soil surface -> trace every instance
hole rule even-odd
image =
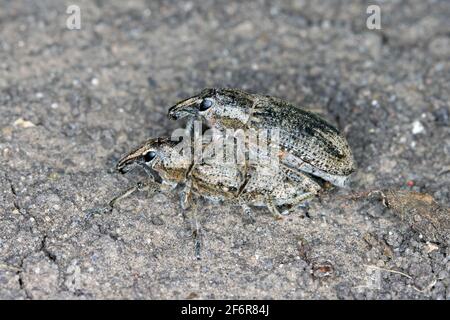
[[[448,212],[450,197],[450,1],[381,1],[381,30],[369,30],[366,25],[368,2],[362,1],[167,1],[75,1],[81,10],[81,30],[67,29],[67,4],[60,1],[5,1],[0,1],[0,299],[173,299],[269,298],[278,299],[450,299],[450,278]],[[176,194],[158,194],[151,198],[143,191],[123,200],[111,213],[91,214],[120,192],[140,180],[142,171],[123,176],[113,170],[119,157],[146,138],[166,134],[183,125],[167,118],[167,109],[177,101],[199,92],[205,87],[232,87],[279,97],[321,114],[343,132],[352,148],[358,167],[349,189],[330,189],[279,222],[265,209],[255,210],[255,223],[246,222],[238,206],[204,203],[199,217],[203,232],[202,260],[196,261],[190,231],[182,216]],[[428,211],[423,216],[432,223],[425,228],[419,222],[422,210]],[[370,191],[390,189],[383,193]]]

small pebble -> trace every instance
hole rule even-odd
[[[13,124],[14,126],[24,128],[28,128],[33,127],[36,125],[30,121],[25,120],[21,118],[18,118]]]
[[[421,122],[417,120],[413,122],[412,127],[412,132],[414,135],[418,134],[423,133],[425,129]]]

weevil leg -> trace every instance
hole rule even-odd
[[[197,260],[201,260],[201,252],[202,236],[201,227],[199,223],[198,222],[196,215],[195,216],[193,221],[194,225],[193,228],[194,248],[194,253]]]
[[[273,199],[267,199],[266,201],[266,205],[269,210],[273,216],[276,220],[282,220],[283,218],[283,217],[276,206],[272,200]]]
[[[243,211],[244,217],[246,217],[249,221],[250,223],[254,223],[256,221],[254,217],[251,209],[248,205],[248,204],[242,201],[240,201],[240,204]]]
[[[282,215],[287,215],[289,214],[297,208],[303,203],[307,200],[313,197],[314,197],[315,193],[309,192],[308,192],[295,197],[291,202],[291,207],[288,209],[284,210],[281,214]]]
[[[123,199],[131,195],[132,194],[137,191],[149,191],[149,195],[155,193],[158,189],[155,182],[150,180],[150,181],[143,182],[139,182],[134,186],[126,190],[117,196],[112,199],[108,204],[110,208],[113,208],[118,201]]]
[[[186,180],[185,185],[180,193],[180,205],[183,210],[188,210],[191,205],[191,196],[192,184],[191,180]]]
[[[198,119],[194,116],[190,117],[189,117],[186,124],[186,128],[185,128],[187,132],[191,133],[194,127],[194,122]]]
[[[133,193],[137,190],[138,190],[138,186],[137,185],[130,188],[129,188],[118,195],[108,202],[108,204],[99,208],[95,208],[88,210],[85,216],[86,220],[90,219],[93,215],[97,214],[101,214],[110,213],[113,209],[116,202],[122,199],[127,197]]]
[[[134,186],[129,188],[122,192],[117,196],[112,199],[104,206],[99,208],[95,208],[88,210],[85,219],[89,219],[95,214],[101,214],[110,213],[113,209],[117,202],[129,196],[136,191],[150,190],[148,192],[154,193],[159,189],[154,181],[149,181],[147,182],[139,182]]]
[[[188,223],[191,234],[194,241],[194,255],[197,260],[201,260],[201,253],[202,237],[201,226],[198,220],[197,215],[198,211],[198,207],[196,203],[191,203],[188,210],[183,210],[183,217]]]
[[[142,167],[146,174],[148,175],[149,179],[155,182],[162,183],[162,179],[161,178],[153,169],[146,165],[143,165]]]

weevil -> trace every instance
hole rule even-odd
[[[116,169],[123,174],[137,167],[142,167],[148,174],[150,178],[148,182],[140,183],[112,200],[109,205],[113,207],[117,200],[129,195],[136,190],[151,186],[152,191],[161,190],[174,190],[181,185],[180,204],[184,212],[189,212],[191,227],[194,236],[197,258],[199,258],[200,242],[198,238],[200,233],[196,217],[196,206],[193,202],[193,197],[203,197],[210,200],[227,202],[241,207],[245,216],[253,220],[252,212],[250,206],[266,206],[273,215],[280,218],[278,207],[287,206],[291,210],[302,202],[318,193],[321,188],[320,182],[306,173],[294,172],[288,175],[279,169],[276,163],[272,165],[266,164],[257,164],[251,165],[226,162],[213,157],[194,164],[194,158],[189,154],[180,154],[179,142],[175,142],[167,137],[149,139],[120,159],[117,164]],[[242,166],[247,167],[244,175]]]
[[[167,137],[149,139],[128,153],[119,160],[116,167],[119,172],[125,173],[137,166],[143,167],[150,176],[152,181],[158,182],[163,189],[171,190],[182,184],[184,187],[181,193],[180,203],[183,209],[188,209],[191,205],[191,194],[217,201],[227,201],[243,206],[244,212],[249,213],[249,206],[266,206],[275,216],[279,216],[278,206],[288,206],[293,207],[316,194],[321,188],[321,184],[308,174],[301,173],[286,174],[278,169],[277,163],[261,165],[257,164],[249,165],[223,161],[213,157],[203,160],[199,163],[195,163],[191,153],[180,154],[179,142],[176,142]],[[242,166],[247,166],[249,172],[244,176]]]
[[[185,117],[189,117],[188,127],[192,124],[194,120],[200,118],[206,121],[208,126],[219,130],[232,129],[279,130],[280,134],[281,164],[286,172],[294,170],[299,174],[306,173],[313,175],[340,187],[346,186],[350,174],[355,171],[355,164],[350,147],[345,139],[336,128],[317,115],[278,98],[250,93],[235,89],[219,89],[212,88],[204,90],[199,94],[181,101],[170,108],[168,114],[169,118],[177,120]]]

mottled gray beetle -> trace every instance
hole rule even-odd
[[[345,186],[349,175],[355,170],[355,165],[351,150],[346,140],[335,127],[328,123],[319,116],[280,99],[268,96],[253,94],[234,89],[205,89],[199,94],[179,102],[169,109],[168,117],[175,120],[187,117],[192,121],[197,118],[202,118],[211,127],[221,130],[228,128],[235,129],[263,129],[270,130],[277,128],[280,133],[281,165],[291,170],[310,174],[338,186]]]
[[[318,193],[324,180],[338,186],[344,186],[348,177],[355,169],[353,157],[347,142],[337,129],[318,116],[279,99],[267,96],[263,96],[232,89],[206,89],[199,94],[178,103],[169,110],[169,117],[173,119],[189,118],[188,129],[192,128],[195,119],[202,118],[209,126],[222,132],[230,129],[278,131],[279,135],[276,157],[277,165],[273,167],[267,163],[227,163],[220,161],[197,163],[180,155],[176,142],[166,138],[151,138],[121,158],[116,167],[122,174],[137,166],[143,167],[150,177],[150,180],[130,189],[110,202],[111,207],[119,199],[142,187],[151,186],[154,190],[182,186],[181,197],[181,208],[188,209],[192,206],[192,196],[201,196],[208,199],[227,201],[241,205],[245,213],[251,217],[250,205],[265,205],[275,216],[280,217],[277,207],[286,205],[292,208],[306,199]],[[199,232],[194,209],[187,211],[194,215],[194,228],[191,224],[196,244],[198,258],[200,243],[197,238]],[[248,150],[260,150],[247,141]],[[202,143],[201,148],[208,147]]]
[[[293,207],[317,193],[321,188],[320,184],[305,174],[286,175],[274,165],[252,165],[246,169],[251,173],[247,175],[242,174],[244,164],[226,163],[217,159],[208,159],[194,165],[192,157],[180,155],[177,143],[168,138],[151,138],[121,158],[116,167],[119,172],[124,173],[137,166],[143,167],[150,175],[152,181],[158,181],[162,186],[167,185],[171,190],[181,184],[185,186],[181,194],[181,205],[184,210],[191,207],[191,195],[194,194],[212,200],[231,201],[242,206],[245,212],[251,216],[249,206],[267,206],[275,216],[279,216],[277,206],[288,206]]]
[[[197,258],[200,258],[200,232],[196,216],[197,205],[191,201],[194,196],[200,196],[212,200],[218,200],[240,205],[247,216],[253,220],[250,206],[266,206],[276,218],[281,218],[277,206],[289,206],[289,210],[315,194],[321,189],[321,185],[309,176],[301,173],[288,175],[278,169],[278,166],[258,165],[247,166],[247,164],[226,163],[221,160],[193,163],[193,158],[181,156],[177,147],[177,143],[168,138],[151,138],[121,158],[116,167],[119,172],[125,173],[138,166],[143,168],[150,176],[149,180],[126,191],[111,201],[109,206],[114,207],[117,200],[127,196],[139,189],[150,188],[154,191],[173,190],[181,185],[183,188],[180,194],[180,203],[190,223],[194,238]],[[244,168],[247,174],[243,174]]]

